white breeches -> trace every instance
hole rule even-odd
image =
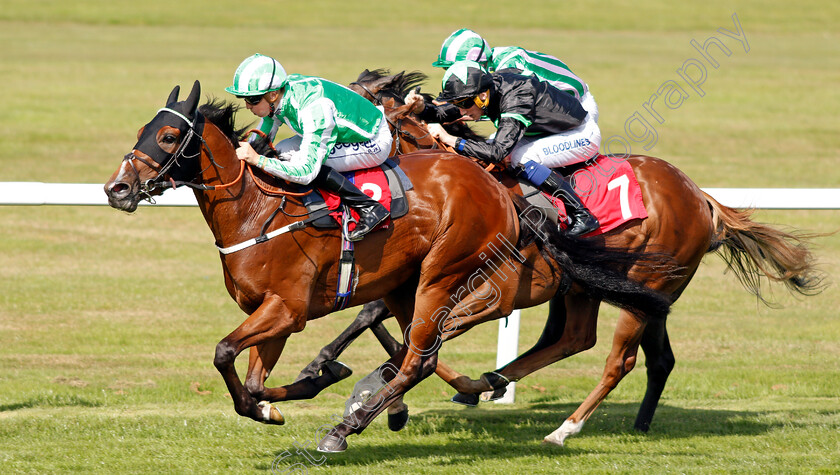
[[[336,143],[327,158],[324,164],[340,172],[356,170],[374,167],[380,165],[389,157],[392,145],[392,138],[387,121],[384,114],[376,136],[367,142],[357,143]],[[302,137],[297,135],[278,142],[274,147],[281,155],[300,150]]]
[[[582,124],[577,127],[555,135],[539,137],[525,137],[518,142],[511,153],[511,164],[515,166],[530,161],[534,161],[550,168],[562,167],[585,161],[597,154],[601,143],[601,133],[597,122],[598,116],[598,107],[592,95],[587,92],[583,98],[582,105],[588,112]]]

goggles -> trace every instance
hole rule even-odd
[[[449,101],[449,103],[457,107],[464,109],[469,109],[475,102],[475,97],[470,96],[465,98],[457,99]]]
[[[264,94],[260,94],[262,95],[250,96],[236,96],[241,99],[242,99],[248,104],[253,106],[258,104],[263,100],[264,96]]]

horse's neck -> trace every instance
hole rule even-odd
[[[390,109],[386,108],[386,114],[389,114],[389,125],[399,127],[400,131],[396,132],[394,141],[399,140],[399,148],[398,153],[409,153],[417,150],[446,149],[446,147],[439,139],[432,137],[424,124],[418,119],[409,114],[406,106]],[[421,140],[426,143],[420,143]]]
[[[271,214],[280,206],[281,198],[267,196],[259,190],[247,168],[238,183],[226,188],[206,191],[195,191],[196,199],[208,225],[212,231],[217,243],[227,246],[256,237]],[[242,165],[235,152],[233,146],[216,126],[205,127],[204,137],[208,145],[201,155],[202,182],[206,185],[220,186],[235,182],[239,176]],[[272,222],[272,227],[285,225],[288,218],[281,213]],[[291,214],[301,214],[296,209]]]

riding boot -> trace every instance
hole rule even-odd
[[[540,190],[553,196],[560,198],[563,202],[566,208],[567,214],[571,221],[567,227],[566,234],[573,237],[583,236],[599,228],[600,224],[598,221],[584,205],[570,184],[560,175],[552,171],[548,178],[539,186]]]
[[[365,194],[340,173],[329,167],[323,166],[316,179],[314,184],[323,188],[328,191],[338,194],[343,203],[356,211],[360,217],[355,229],[347,234],[347,239],[352,242],[358,241],[388,218],[390,214],[385,207]]]

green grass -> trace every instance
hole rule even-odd
[[[204,96],[221,96],[238,62],[255,51],[276,55],[289,71],[324,76],[347,84],[364,68],[422,70],[431,76],[424,90],[436,93],[442,72],[429,67],[444,37],[461,26],[473,27],[495,45],[515,44],[559,55],[587,80],[599,102],[603,135],[623,134],[625,121],[668,79],[680,83],[691,95],[678,109],[664,110],[653,154],[672,161],[703,187],[837,187],[840,120],[838,6],[830,2],[704,2],[700,4],[613,1],[596,5],[561,2],[425,2],[421,5],[369,2],[198,2],[9,1],[0,10],[0,72],[3,112],[0,116],[0,181],[105,182],[173,86],[201,79]],[[283,427],[264,426],[237,416],[212,362],[215,345],[245,317],[226,293],[212,237],[196,209],[142,208],[133,216],[102,207],[0,207],[0,463],[3,473],[88,472],[111,473],[242,473],[271,471],[272,461],[299,442],[314,444],[316,430],[341,411],[355,381],[385,359],[372,335],[366,334],[341,357],[357,373],[312,400],[278,404],[289,422]],[[312,473],[698,473],[834,472],[840,464],[840,322],[837,318],[840,237],[818,238],[816,253],[833,286],[817,297],[797,300],[776,289],[780,309],[762,307],[738,285],[717,256],[708,256],[668,320],[677,364],[648,435],[630,430],[645,386],[643,359],[564,449],[539,444],[586,397],[600,377],[616,318],[615,309],[603,308],[596,348],[533,374],[517,385],[517,404],[464,409],[445,402],[454,392],[436,377],[423,382],[406,397],[413,419],[403,432],[392,434],[381,419],[350,440],[350,449],[317,466],[295,453],[281,467],[307,462]],[[353,318],[353,310],[312,322],[290,341],[268,383],[285,384]],[[733,53],[708,73],[701,98],[675,72],[698,53],[688,44],[733,29],[731,13],[737,12],[751,49],[724,38]],[[473,377],[494,367],[497,325],[489,323],[444,346],[441,359]],[[840,229],[839,211],[763,211],[756,219],[818,232]],[[539,338],[545,307],[524,311],[519,344],[522,351]]]

